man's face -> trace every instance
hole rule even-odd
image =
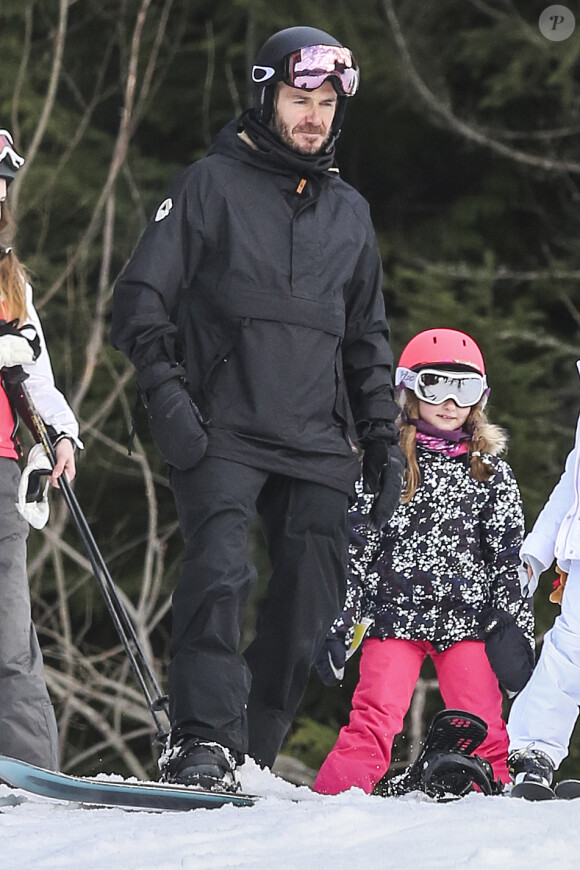
[[[328,140],[337,104],[337,94],[332,84],[327,80],[323,85],[312,91],[294,88],[283,83],[278,84],[271,126],[275,133],[292,149],[304,154],[317,154]]]

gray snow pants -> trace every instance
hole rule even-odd
[[[59,769],[59,758],[56,719],[43,675],[43,661],[35,629],[31,619],[30,595],[26,567],[26,540],[28,533],[28,524],[15,509],[20,472],[16,461],[0,456],[0,753],[51,769]]]

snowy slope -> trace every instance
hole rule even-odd
[[[292,785],[251,764],[244,767],[243,784],[245,791],[266,795],[255,807],[200,810],[184,813],[125,812],[117,809],[87,809],[49,802],[0,785],[0,867],[4,870],[159,870],[255,870],[259,868],[278,870],[402,870],[437,870],[507,868],[575,870],[580,866],[580,801],[534,804],[502,797],[485,797],[475,794],[454,803],[436,804],[418,795],[392,799],[370,797],[357,790],[335,797],[324,797]]]

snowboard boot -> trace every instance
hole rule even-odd
[[[539,750],[523,748],[511,752],[508,756],[508,770],[515,786],[521,783],[534,783],[547,788],[551,787],[553,774],[555,766],[551,759],[546,754]]]
[[[170,784],[200,787],[209,790],[235,793],[241,789],[237,774],[238,760],[229,749],[217,743],[193,736],[185,735],[178,739],[175,744],[167,748],[159,760],[159,765],[161,772],[161,781]]]

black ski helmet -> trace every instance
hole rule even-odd
[[[343,89],[337,72],[332,71],[322,72],[324,80],[330,80],[338,94],[337,106],[331,129],[331,133],[334,139],[339,135],[345,111],[347,97],[354,95],[358,86],[358,67],[352,53],[337,40],[326,32],[316,28],[301,26],[287,28],[275,33],[263,44],[256,57],[252,70],[254,112],[258,121],[267,125],[271,119],[274,101],[275,88],[278,82],[286,81],[289,85],[289,58],[293,53],[305,48],[317,46],[330,46],[343,49],[347,60],[348,71],[352,77],[352,85],[348,93]]]
[[[25,161],[15,150],[12,136],[7,129],[0,129],[0,178],[4,178],[8,187],[14,179],[16,173]]]

